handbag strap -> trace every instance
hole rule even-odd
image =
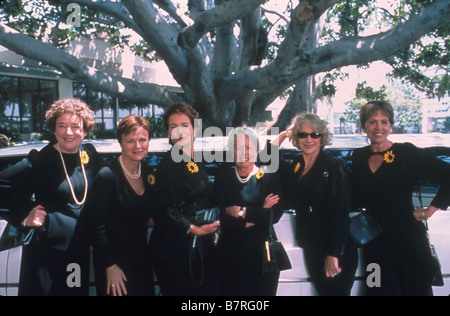
[[[403,157],[403,153],[401,149],[401,146],[399,146],[400,155],[400,159],[409,178],[419,201],[420,205],[421,208],[424,209],[424,206],[422,192],[420,185],[421,184],[416,183],[412,174],[404,158]],[[425,221],[426,230],[429,231],[428,222],[429,221]]]
[[[269,228],[269,233],[268,238],[269,242],[272,241],[274,241],[274,231],[273,224],[274,214],[272,209],[270,210],[269,211],[270,215]]]

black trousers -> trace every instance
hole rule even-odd
[[[305,263],[310,274],[311,280],[317,291],[319,296],[350,296],[354,282],[354,278],[358,267],[358,251],[356,247],[352,246],[347,246],[343,256],[338,261],[343,272],[334,278],[327,278],[325,272],[325,262],[327,254],[323,251],[312,249],[304,249],[304,255]]]

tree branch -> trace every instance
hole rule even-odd
[[[165,61],[175,79],[182,85],[188,75],[188,64],[185,53],[182,50],[177,44],[178,30],[177,28],[167,23],[164,17],[160,14],[151,1],[141,0],[122,0],[122,3],[126,6],[136,22],[144,32],[143,37]]]
[[[346,38],[306,52],[299,51],[297,56],[291,60],[289,67],[280,67],[274,62],[264,67],[249,67],[224,79],[221,92],[225,95],[229,94],[238,95],[249,89],[265,90],[275,86],[280,86],[292,84],[301,79],[315,74],[350,65],[369,63],[374,61],[381,60],[408,46],[415,41],[450,21],[450,1],[442,0],[434,3],[422,12],[404,23],[399,25],[384,33],[367,37],[354,37]],[[286,57],[278,55],[279,60]]]
[[[113,76],[88,66],[77,58],[50,44],[39,41],[18,32],[10,28],[3,23],[0,23],[0,44],[5,47],[25,57],[36,60],[60,70],[66,76],[72,80],[82,82],[94,89],[105,92],[116,97],[124,98],[139,103],[151,103],[165,107],[182,99],[175,93],[169,92],[165,87],[154,84],[140,83],[134,80]]]
[[[195,19],[195,23],[191,26],[185,29],[180,35],[179,43],[184,47],[192,48],[197,45],[197,44],[204,35],[220,26],[228,24],[238,19],[257,8],[262,4],[266,2],[266,0],[230,0],[202,14],[197,18]]]

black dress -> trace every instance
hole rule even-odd
[[[304,176],[300,177],[305,167],[304,156],[299,156],[288,170],[288,173],[285,178],[286,191],[289,197],[290,206],[296,210],[296,236],[299,244],[303,249],[305,261],[313,283],[319,295],[324,296],[349,296],[354,282],[354,278],[358,264],[358,257],[357,250],[350,241],[349,234],[350,221],[349,214],[352,206],[350,181],[344,160],[330,157],[322,151],[310,171]],[[343,272],[334,278],[327,278],[325,274],[325,261],[328,256],[337,257]]]
[[[155,271],[163,296],[218,296],[219,290],[217,263],[218,257],[213,235],[197,238],[195,252],[193,248],[194,237],[188,233],[190,227],[193,223],[192,217],[196,211],[213,207],[212,202],[212,186],[207,173],[202,163],[186,162],[177,163],[173,161],[169,152],[163,159],[156,176],[155,201],[156,206],[154,216],[155,226],[151,236],[150,249]]]
[[[124,273],[127,279],[126,285],[128,296],[145,296],[154,295],[154,288],[152,268],[148,257],[147,244],[148,221],[151,216],[151,205],[153,196],[151,186],[150,169],[142,164],[142,175],[145,186],[145,193],[141,196],[134,191],[125,176],[117,158],[110,167],[105,167],[101,169],[92,189],[92,197],[88,206],[88,217],[91,228],[92,239],[94,248],[94,261],[96,280],[97,294],[101,296],[106,295],[106,268],[117,264]]]
[[[441,184],[441,188],[431,205],[446,210],[450,203],[450,165],[428,155],[423,151],[411,144],[395,144],[388,150],[382,153],[377,153],[384,157],[383,163],[375,173],[370,170],[369,159],[374,154],[369,146],[355,151],[353,158],[352,177],[354,187],[360,203],[378,222],[384,230],[383,234],[364,248],[366,264],[375,263],[379,264],[381,268],[381,288],[367,288],[368,295],[382,295],[391,296],[398,295],[417,296],[432,295],[430,268],[430,250],[424,225],[416,221],[413,215],[414,208],[413,201],[414,183],[420,179],[427,180],[435,180]],[[404,166],[405,162],[408,168],[409,174]]]
[[[75,203],[69,187],[59,152],[52,146],[55,144],[50,144],[38,152],[33,150],[27,158],[18,164],[0,174],[0,179],[7,179],[16,191],[9,220],[12,224],[19,225],[36,205],[43,205],[48,215],[43,227],[38,230],[31,244],[23,249],[19,295],[25,296],[72,295],[88,295],[89,285],[89,242],[87,236],[87,227],[84,215],[85,205],[80,206]],[[85,183],[79,154],[63,154],[66,167],[78,201],[82,201],[85,191]],[[83,158],[89,187],[91,186],[97,174],[104,162],[93,145],[83,144],[79,150],[86,152]],[[75,263],[79,265],[81,270],[81,288],[69,288],[66,282],[69,275],[67,268],[70,263]],[[35,202],[29,203],[34,193]]]
[[[231,169],[216,178],[215,185],[215,200],[221,209],[221,232],[219,243],[221,270],[221,294],[225,296],[276,296],[280,273],[263,274],[263,260],[265,253],[265,243],[269,237],[271,213],[273,217],[273,223],[278,223],[283,214],[282,197],[280,197],[280,203],[271,210],[262,208],[269,194],[281,195],[281,188],[278,175],[260,173],[251,177],[247,183],[243,184],[238,180],[235,169]],[[232,206],[247,207],[245,219],[238,219],[226,214],[225,209]],[[255,223],[254,227],[246,228],[246,223]]]

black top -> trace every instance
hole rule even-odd
[[[345,163],[342,159],[330,157],[322,151],[311,169],[304,177],[300,177],[305,167],[305,161],[302,155],[297,158],[288,170],[286,177],[286,190],[292,207],[296,210],[297,238],[301,247],[323,252],[330,256],[339,257],[343,252],[349,236],[349,227],[350,223],[349,214],[351,207],[351,187]]]
[[[35,150],[31,151],[28,157],[13,167],[0,173],[0,178],[8,180],[14,189],[16,193],[10,215],[8,219],[12,224],[19,225],[28,215],[35,206],[42,205],[49,214],[43,228],[39,230],[38,236],[34,239],[33,243],[43,242],[53,250],[66,251],[74,238],[74,232],[85,205],[78,206],[75,202],[68,184],[59,152],[52,146],[55,144],[50,144],[39,152]],[[75,154],[63,154],[65,164],[78,201],[84,200],[85,184],[79,153]],[[89,189],[98,171],[104,163],[103,159],[99,156],[94,146],[90,144],[82,144],[80,150],[85,153],[84,160]],[[34,193],[35,202],[29,203]],[[78,236],[83,238],[81,230]]]
[[[123,172],[119,161],[115,158],[110,167],[101,168],[92,189],[92,198],[89,204],[89,218],[92,225],[94,252],[97,261],[104,269],[115,264],[122,266],[124,262],[143,260],[147,244],[148,221],[151,216],[151,203],[152,198],[150,172],[150,168],[142,164],[142,175],[145,185],[145,191],[144,195],[138,195],[131,186]]]
[[[215,182],[215,201],[219,206],[221,210],[221,233],[219,241],[219,247],[223,261],[229,262],[225,265],[236,267],[240,273],[262,273],[262,268],[264,252],[264,244],[268,239],[271,226],[270,220],[272,212],[274,224],[278,223],[283,214],[283,201],[279,176],[276,174],[265,174],[261,172],[259,174],[252,176],[248,182],[244,184],[239,181],[236,175],[235,169],[231,169],[218,176]],[[232,206],[247,207],[245,219],[235,218],[225,213],[225,209]],[[280,202],[270,210],[263,208],[266,199],[269,194],[280,195]],[[246,223],[255,223],[254,227],[246,228]],[[276,239],[275,231],[273,229],[274,235],[274,239]]]
[[[411,144],[395,144],[387,151],[381,153],[372,153],[370,146],[356,150],[353,157],[352,174],[352,181],[361,207],[365,207],[383,228],[383,233],[365,247],[364,254],[367,262],[380,264],[382,273],[381,278],[382,288],[367,288],[368,295],[387,295],[422,296],[431,294],[432,273],[430,247],[426,234],[425,226],[420,222],[416,221],[413,215],[414,208],[412,196],[418,180],[434,180],[442,185],[431,205],[446,210],[450,203],[450,165],[436,158],[430,156],[422,150]],[[383,158],[382,164],[375,173],[370,169],[369,160],[371,155],[380,154]]]
[[[415,227],[424,226],[414,220],[412,213],[414,209],[420,205],[414,206],[412,198],[419,180],[432,180],[442,184],[431,205],[446,211],[450,204],[450,165],[436,158],[430,156],[422,150],[409,143],[404,144],[395,144],[388,150],[379,154],[383,156],[384,160],[380,168],[374,173],[370,170],[369,159],[374,154],[371,150],[370,146],[356,150],[353,157],[352,174],[353,183],[361,206],[366,208],[376,219],[384,229],[386,233],[399,238],[407,240],[409,235],[416,232]],[[405,168],[406,163],[409,173]]]
[[[186,157],[188,162],[183,162],[177,163],[173,161],[169,151],[158,168],[155,185],[155,211],[154,216],[155,226],[151,240],[152,248],[159,256],[154,260],[184,260],[189,254],[189,250],[192,242],[187,233],[190,227],[193,223],[193,219],[196,211],[209,208],[215,206],[211,204],[212,190],[212,186],[208,175],[202,163],[193,162]],[[172,255],[177,252],[176,258]]]

